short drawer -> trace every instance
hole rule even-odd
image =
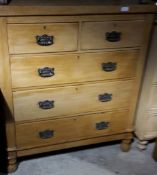
[[[52,85],[66,83],[72,83],[88,81],[105,80],[122,78],[126,78],[135,76],[137,69],[137,64],[139,56],[139,50],[133,50],[129,51],[120,51],[100,53],[84,54],[75,55],[70,54],[62,55],[53,55],[31,56],[12,56],[11,59],[12,88],[18,88],[36,86]]]
[[[127,128],[127,119],[128,111],[123,110],[125,111],[120,111],[105,113],[92,114],[88,115],[62,119],[43,121],[30,123],[18,124],[16,126],[16,139],[17,147],[20,148],[27,148],[46,145],[63,143],[71,141],[75,141],[89,138],[102,136],[112,134],[124,132]]]
[[[124,81],[112,82],[92,84],[85,85],[71,86],[54,88],[33,90],[22,91],[18,91],[13,93],[14,110],[15,121],[20,121],[33,119],[53,117],[59,117],[71,115],[80,114],[93,111],[102,111],[121,108],[127,108],[130,104],[132,97],[132,93],[134,83],[130,80],[131,81]]]
[[[84,22],[82,23],[81,36],[81,49],[85,50],[88,49],[101,49],[110,48],[129,47],[139,46],[142,44],[144,33],[144,21],[140,20],[136,21],[121,21],[101,22]]]
[[[11,54],[26,53],[39,53],[48,52],[69,51],[73,51],[77,50],[78,30],[78,24],[76,23],[48,23],[44,24],[9,24],[8,27],[8,35],[9,47],[9,51]]]

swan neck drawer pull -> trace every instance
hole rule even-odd
[[[44,131],[40,131],[39,133],[39,137],[42,139],[48,139],[53,137],[54,135],[54,131],[52,130],[46,130]]]
[[[106,40],[110,42],[117,42],[121,40],[121,32],[111,31],[113,32],[106,32]]]
[[[99,130],[103,130],[108,128],[109,126],[109,122],[101,121],[103,122],[97,123],[96,124],[96,129]]]
[[[117,69],[117,63],[109,62],[105,63],[102,63],[102,68],[105,72],[109,72],[114,71]]]
[[[112,94],[106,93],[102,94],[100,94],[99,97],[99,101],[102,102],[107,102],[112,100]]]
[[[54,44],[54,40],[53,42],[54,38],[53,36],[49,36],[45,34],[40,36],[38,34],[36,37],[36,41],[38,45],[43,46],[49,46],[53,44]]]
[[[39,108],[46,110],[46,109],[50,109],[54,108],[54,101],[44,100],[46,101],[41,101],[37,104],[39,104]]]
[[[45,67],[43,68],[39,68],[38,71],[39,76],[44,78],[49,77],[51,77],[55,75],[54,70],[54,68]]]

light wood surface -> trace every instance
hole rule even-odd
[[[122,140],[121,148],[124,152],[129,150],[132,137],[133,126],[133,122],[142,75],[144,68],[150,34],[153,18],[152,14],[156,8],[153,4],[140,5],[135,1],[102,1],[98,0],[86,1],[71,1],[56,1],[44,0],[26,1],[14,0],[7,6],[0,6],[0,34],[2,41],[0,45],[0,87],[12,115],[6,119],[6,129],[8,160],[8,171],[13,172],[17,167],[16,158],[22,156],[79,146],[115,140]],[[38,46],[36,36],[45,34],[49,35],[53,40],[53,44],[48,46]],[[39,77],[38,69],[45,67],[54,68],[54,76],[45,78]],[[116,41],[112,42],[106,41],[106,32],[120,32],[120,41]],[[110,63],[113,62],[116,66],[116,70],[107,72],[102,69],[102,63],[106,62]],[[46,102],[46,107],[51,109],[44,109],[40,104],[47,100],[51,101],[51,103]],[[105,97],[108,92],[109,102]],[[111,39],[115,38],[112,34]]]
[[[48,24],[44,23],[46,24],[25,24],[27,25],[21,24],[12,24],[8,25],[8,35],[9,47],[9,51],[11,54],[26,53],[41,53],[46,52],[67,51],[73,51],[77,50],[78,30],[78,24],[76,23],[58,23]],[[39,36],[45,35],[45,34],[49,36],[53,36],[53,44],[48,46],[42,46],[37,43],[36,37]]]
[[[88,138],[101,136],[110,134],[114,134],[124,132],[127,127],[127,118],[126,118],[128,111],[119,111],[121,112],[116,111],[118,112],[92,114],[90,115],[80,116],[64,119],[55,120],[51,120],[40,122],[28,123],[16,125],[16,129],[17,133],[16,137],[17,139],[17,148],[22,149],[22,148],[26,149],[41,146],[45,146],[51,144],[63,143],[71,141],[75,141]],[[39,132],[43,132],[47,130],[52,131],[55,133],[52,137],[45,139],[40,138]],[[98,130],[96,128],[96,124],[97,124],[101,122],[108,122],[108,126],[106,129]]]
[[[141,21],[121,21],[97,22],[85,22],[82,24],[81,33],[81,49],[95,49],[110,48],[129,47],[136,46],[140,46],[143,40],[144,28],[144,21],[140,20]],[[119,32],[121,33],[120,40],[116,42],[110,42],[106,40],[106,33],[110,32],[114,32],[113,31]]]
[[[73,115],[87,112],[96,111],[101,111],[121,108],[125,108],[129,107],[129,102],[130,104],[133,88],[133,81],[118,81],[120,82],[101,83],[84,85],[53,88],[41,89],[37,90],[18,91],[13,93],[14,106],[14,110],[15,120],[18,121],[28,120],[35,119],[53,117],[59,116],[58,117],[69,115]],[[40,108],[38,103],[46,101],[47,100],[54,101],[54,108],[45,110]],[[112,94],[112,100],[107,102],[101,102],[99,99],[99,95],[102,95],[106,93]],[[120,88],[122,92],[119,93]]]
[[[32,55],[18,56],[11,56],[11,66],[12,84],[13,88],[17,88],[37,86],[44,86],[49,85],[53,86],[62,83],[75,83],[89,81],[107,80],[114,79],[134,77],[136,74],[137,68],[136,66],[138,61],[139,51],[137,50],[132,50],[128,51],[123,51],[107,52],[76,54],[54,55],[51,54],[47,55],[42,55],[36,56]],[[38,70],[46,67],[53,68],[54,70],[54,75],[50,77],[44,78],[39,75]],[[116,64],[115,70],[108,72],[103,69],[103,64],[111,63]]]
[[[128,132],[123,132],[121,133],[115,134],[102,136],[98,137],[85,139],[76,141],[67,142],[59,144],[53,145],[50,144],[45,146],[41,146],[33,148],[28,148],[22,149],[18,148],[17,151],[17,156],[19,157],[24,156],[31,155],[39,153],[43,153],[52,151],[57,150],[64,150],[70,148],[78,147],[78,146],[82,147],[82,146],[100,143],[103,143],[118,140],[122,140],[126,138],[132,138],[132,133]]]
[[[12,103],[12,99],[11,80],[10,71],[10,67],[8,67],[9,63],[8,45],[7,38],[7,29],[6,18],[0,18],[0,37],[3,41],[0,45],[0,87],[5,100],[6,100],[6,104],[7,104],[10,111],[11,112],[13,112]]]
[[[133,14],[131,15],[126,13],[125,15],[118,14],[114,15],[110,14],[97,14],[89,15],[91,14],[86,14],[79,16],[81,15],[77,15],[71,16],[73,15],[55,16],[31,16],[29,19],[28,16],[18,16],[18,18],[14,16],[7,17],[7,23],[10,24],[34,24],[57,23],[74,23],[79,21],[81,22],[85,22],[89,21],[94,22],[99,22],[120,21],[132,21],[145,20],[145,16],[141,14],[135,15],[137,14]],[[150,15],[149,13],[148,17]]]

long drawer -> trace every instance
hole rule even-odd
[[[52,120],[43,121],[30,123],[18,124],[16,126],[16,139],[17,147],[21,149],[22,148],[41,146],[52,144],[62,143],[95,137],[124,132],[127,127],[127,119],[128,111],[123,110],[125,111],[120,111],[105,113],[94,114],[76,117],[62,119]]]
[[[121,51],[97,53],[79,54],[53,55],[23,56],[11,56],[11,64],[12,86],[13,88],[17,88],[35,86],[52,85],[66,83],[73,83],[78,82],[102,80],[122,78],[126,78],[135,76],[137,69],[136,65],[137,65],[139,54],[139,50],[132,50],[128,51]]]
[[[58,116],[59,117],[78,114],[83,113],[94,111],[104,111],[114,109],[123,108],[127,108],[130,104],[132,97],[133,85],[134,85],[133,81],[124,81],[112,82],[92,84],[72,86],[53,88],[35,90],[19,91],[13,93],[14,108],[14,112],[15,120],[19,121],[42,118],[54,117]]]
[[[78,23],[46,23],[44,24],[9,24],[8,27],[8,35],[9,47],[9,51],[11,54],[26,53],[41,53],[48,52],[69,51],[73,51],[77,50],[78,32]]]
[[[144,35],[144,21],[140,20],[136,21],[118,21],[98,22],[83,22],[81,30],[81,49],[85,50],[88,49],[99,49],[112,48],[127,47],[140,46],[142,43]]]

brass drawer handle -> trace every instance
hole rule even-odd
[[[36,41],[38,45],[43,46],[49,46],[53,44],[54,44],[54,40],[53,42],[54,38],[53,36],[49,36],[45,34],[40,36],[38,34],[36,37]]]
[[[96,129],[99,130],[103,130],[108,128],[109,126],[109,122],[101,121],[103,122],[97,123],[96,124]]]
[[[102,94],[100,94],[99,97],[99,101],[102,102],[107,102],[112,100],[112,94],[106,93]]]
[[[52,130],[46,130],[44,131],[40,131],[39,133],[39,137],[42,139],[48,139],[53,137],[54,135],[54,131]]]
[[[46,109],[50,109],[54,108],[54,101],[44,100],[46,101],[41,101],[37,104],[39,104],[39,108],[46,110]]]
[[[51,77],[55,75],[54,70],[54,68],[45,67],[43,68],[39,68],[38,71],[39,76],[44,78],[49,77]]]
[[[117,42],[121,40],[121,32],[111,31],[113,32],[106,32],[106,40],[110,42]]]
[[[102,69],[107,72],[115,71],[117,68],[117,63],[109,62],[105,63],[102,63]]]

